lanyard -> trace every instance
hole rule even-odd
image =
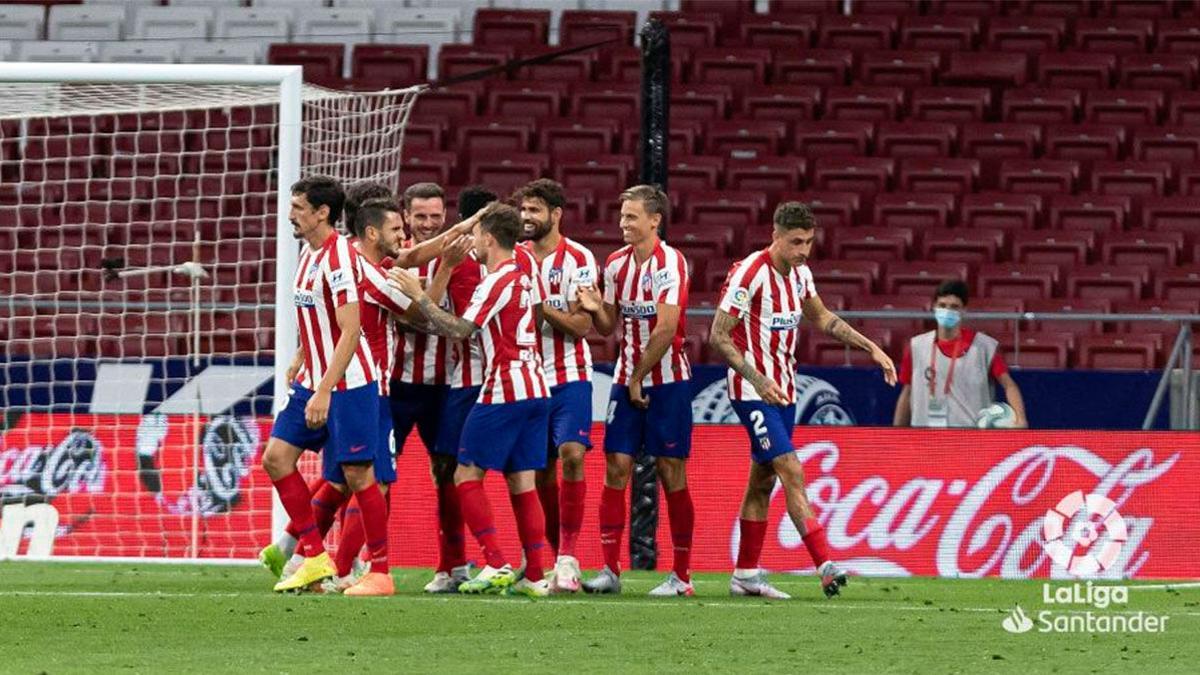
[[[931,398],[936,397],[936,376],[937,378],[936,366],[938,349],[937,345],[938,341],[936,333],[932,342],[931,354],[930,373],[928,380],[929,393]],[[949,397],[957,360],[961,354],[961,340],[956,340],[944,388],[943,395]]]

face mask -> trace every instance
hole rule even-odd
[[[959,311],[947,308],[934,308],[934,317],[939,327],[946,329],[952,329],[960,323],[961,319],[961,314]]]

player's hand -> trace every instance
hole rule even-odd
[[[444,263],[452,269],[462,263],[473,246],[474,240],[472,235],[460,235],[451,240],[444,250],[441,257]]]
[[[452,240],[455,236],[468,235],[472,233],[476,224],[485,210],[485,208],[468,218],[457,223],[447,230],[448,241]]]
[[[895,386],[897,382],[897,376],[894,364],[890,357],[879,347],[875,346],[871,353],[871,358],[881,369],[883,373],[885,381],[891,386]]]
[[[764,378],[760,383],[755,385],[756,391],[762,400],[769,405],[784,406],[788,405],[787,396],[780,386],[772,380]]]
[[[317,429],[325,425],[327,421],[330,406],[331,396],[330,392],[318,388],[317,390],[309,400],[305,408],[305,413],[306,425],[311,429]]]
[[[406,270],[394,267],[388,272],[389,284],[411,299],[416,300],[424,293],[421,282],[417,276]]]
[[[628,396],[631,403],[634,407],[641,409],[647,409],[649,404],[649,398],[643,394],[641,380],[639,380],[629,382],[628,389]]]
[[[603,303],[603,299],[598,290],[594,287],[586,287],[578,289],[577,299],[581,308],[590,313],[596,313],[601,310]]]

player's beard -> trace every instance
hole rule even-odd
[[[539,241],[548,235],[552,228],[550,220],[543,221],[539,221],[532,219],[526,219],[522,221],[522,235],[521,239],[524,241]]]

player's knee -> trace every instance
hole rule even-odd
[[[686,465],[683,460],[671,458],[659,458],[656,463],[656,468],[664,487],[668,491],[677,491],[687,487],[686,480]]]
[[[631,472],[632,466],[632,461],[626,462],[618,460],[614,461],[614,455],[610,455],[606,464],[605,483],[610,487],[619,489],[623,489],[627,486]]]
[[[288,474],[293,467],[288,466],[287,455],[279,445],[273,443],[268,445],[263,454],[261,462],[263,468],[274,481]]]
[[[355,463],[351,464],[343,464],[342,469],[345,476],[349,489],[353,492],[358,492],[368,488],[375,482],[373,468],[371,464],[367,463]]]

